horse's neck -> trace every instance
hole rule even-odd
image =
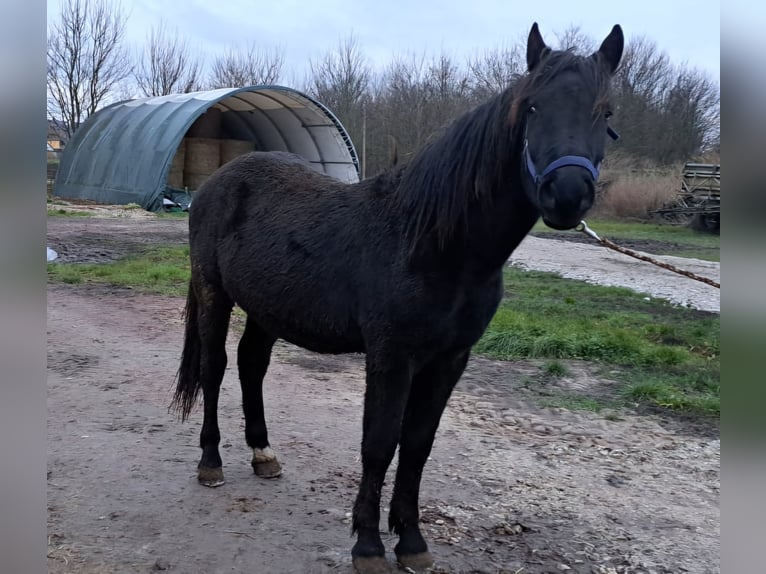
[[[511,99],[510,93],[506,92],[459,119],[438,139],[421,151],[403,173],[399,197],[409,218],[409,230],[416,238],[416,256],[425,267],[450,269],[461,268],[477,275],[497,273],[537,220],[538,213],[522,187],[522,146],[517,139],[515,145],[506,119]],[[521,137],[518,130],[514,137]]]
[[[524,239],[539,218],[539,212],[531,202],[524,188],[521,143],[500,149],[487,149],[486,153],[497,162],[501,162],[504,167],[483,180],[486,189],[469,191],[471,199],[467,207],[466,228],[465,235],[461,240],[467,264],[478,274],[498,272],[507,262],[512,253]],[[511,155],[506,160],[502,159],[505,154]]]
[[[490,200],[484,206],[477,200],[470,205],[466,239],[468,264],[475,268],[477,273],[485,272],[490,273],[496,272],[506,264],[512,253],[532,228],[539,216],[537,211],[531,204],[521,188],[520,177],[513,177],[505,182],[499,183]]]
[[[417,266],[430,272],[444,272],[461,276],[469,275],[482,284],[490,276],[499,273],[506,264],[511,254],[529,232],[539,217],[538,213],[528,201],[520,188],[511,187],[522,184],[518,178],[510,178],[508,184],[495,189],[492,198],[482,204],[479,200],[472,201],[466,213],[466,226],[442,243],[433,232],[414,253]]]

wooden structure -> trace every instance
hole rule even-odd
[[[673,201],[652,213],[658,215],[671,222],[691,226],[696,229],[716,233],[720,232],[720,164],[692,163],[685,163],[682,174],[681,188]]]

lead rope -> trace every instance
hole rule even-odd
[[[658,261],[629,249],[621,247],[607,239],[599,237],[595,232],[588,227],[587,223],[583,220],[575,227],[575,231],[580,231],[599,242],[600,244],[627,255],[653,264],[671,271],[702,282],[720,289],[720,284],[706,277],[703,277],[664,262]]]

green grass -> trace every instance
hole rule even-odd
[[[190,271],[188,246],[164,246],[151,249],[142,254],[127,257],[116,262],[93,264],[73,264],[49,263],[47,267],[49,281],[73,284],[94,283],[109,284],[130,287],[139,291],[150,292],[171,296],[184,296],[187,291]]]
[[[62,209],[51,209],[49,208],[47,212],[47,216],[62,217],[91,217],[93,214],[89,212],[81,211],[69,211]]]
[[[667,251],[663,250],[660,250],[655,254],[660,255],[669,255],[686,258],[692,258],[716,262],[720,262],[720,248],[714,251],[708,250],[700,250],[692,248],[687,249],[680,249]]]
[[[597,286],[562,278],[554,274],[507,268],[505,277],[507,290],[503,301],[485,334],[474,349],[477,354],[500,360],[544,359],[539,376],[553,378],[567,376],[566,360],[581,360],[591,362],[615,382],[624,403],[646,403],[672,409],[716,415],[720,413],[719,315],[677,307],[658,299],[645,300],[644,296],[623,288]],[[112,263],[92,264],[47,264],[49,281],[74,284],[98,283],[125,286],[141,291],[171,296],[185,296],[189,274],[188,246],[163,246]],[[545,399],[578,408],[595,410],[600,400],[586,397],[566,396]],[[527,386],[533,389],[537,381],[531,380]]]
[[[163,219],[181,219],[188,218],[188,212],[182,211],[180,210],[178,211],[158,212],[155,214],[158,218]]]
[[[540,405],[545,407],[562,408],[570,410],[584,410],[598,413],[607,406],[602,402],[598,400],[585,397],[580,397],[569,395],[562,395],[541,399],[539,402]]]
[[[720,235],[697,232],[685,226],[662,224],[651,222],[632,222],[597,219],[587,219],[588,226],[600,236],[612,240],[619,245],[619,240],[649,240],[675,244],[679,246],[666,251],[661,250],[654,252],[659,255],[665,254],[683,257],[691,257],[714,261],[720,261]],[[542,221],[538,221],[531,231],[567,235],[581,233],[574,231],[557,231],[546,226]],[[594,246],[598,243],[593,239]]]
[[[560,377],[564,376],[568,374],[568,369],[561,362],[557,360],[553,360],[546,363],[543,367],[543,372],[547,375],[553,377]]]
[[[595,286],[560,278],[555,274],[526,271],[510,268],[506,272],[507,294],[485,334],[475,348],[476,352],[495,359],[510,360],[520,359],[581,360],[597,363],[618,372],[615,376],[623,385],[623,396],[628,400],[652,403],[663,407],[715,414],[720,412],[720,393],[719,315],[676,307],[657,299],[646,301],[643,296],[623,288]]]

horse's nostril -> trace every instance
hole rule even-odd
[[[547,185],[542,187],[541,186],[539,200],[540,198],[540,207],[544,210],[551,210],[555,209],[556,205],[556,194],[554,190],[551,185]]]

